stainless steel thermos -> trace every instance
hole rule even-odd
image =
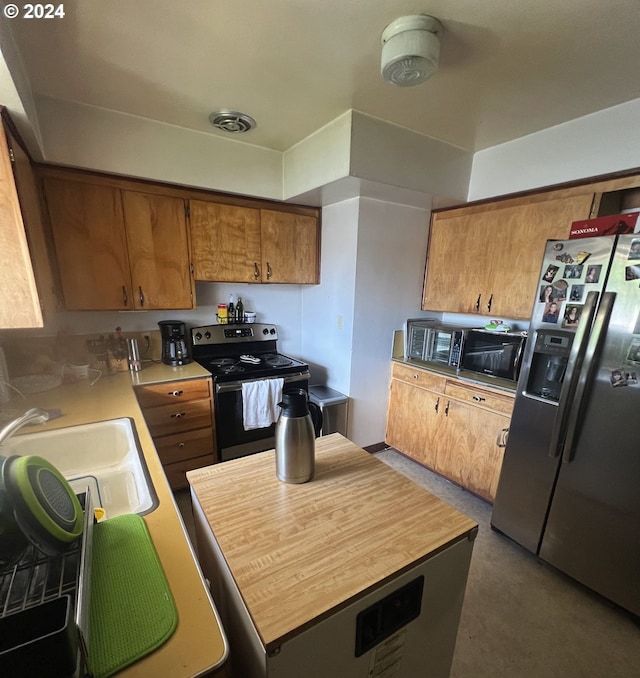
[[[313,478],[315,467],[315,434],[313,422],[309,409],[308,396],[306,391],[302,389],[283,393],[282,400],[278,405],[282,408],[276,424],[275,433],[276,471],[279,480],[289,483],[303,483]]]

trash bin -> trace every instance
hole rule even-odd
[[[323,436],[337,432],[347,436],[348,397],[341,393],[325,386],[321,385],[311,385],[309,388],[309,400],[318,406],[322,413],[323,421],[320,435]]]

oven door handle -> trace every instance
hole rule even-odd
[[[216,394],[238,391],[242,391],[242,384],[253,381],[259,381],[265,379],[271,379],[277,377],[263,377],[265,378],[247,379],[229,382],[217,383],[215,385]],[[309,371],[294,374],[290,374],[283,376],[284,384],[295,383],[295,382],[308,381],[310,377]]]

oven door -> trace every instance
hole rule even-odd
[[[265,428],[245,430],[243,424],[243,415],[242,380],[229,382],[215,383],[215,390],[214,403],[217,448],[222,462],[258,452],[273,449],[275,444],[275,424]],[[285,389],[289,386],[294,386],[308,391],[310,373],[306,371],[300,373],[283,375]]]

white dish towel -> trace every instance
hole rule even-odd
[[[282,393],[284,380],[281,378],[268,379],[244,382],[242,384],[243,412],[243,424],[245,430],[250,430],[268,427],[278,419],[280,409],[277,404],[282,401]]]

